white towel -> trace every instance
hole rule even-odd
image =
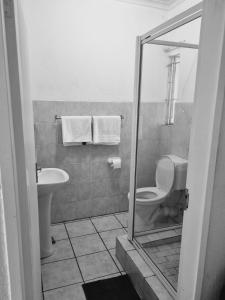
[[[120,139],[121,121],[121,117],[119,116],[93,116],[93,143],[95,144],[116,145],[120,143]]]
[[[79,145],[83,143],[91,143],[92,141],[92,131],[91,126],[92,120],[91,116],[62,116],[62,129],[63,145],[66,146]]]

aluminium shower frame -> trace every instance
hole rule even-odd
[[[150,265],[153,270],[157,275],[173,297],[175,298],[177,293],[174,289],[161,273],[144,251],[137,243],[134,239],[134,229],[135,207],[136,179],[137,162],[138,144],[138,138],[139,118],[141,94],[142,71],[143,55],[143,46],[146,44],[162,45],[167,46],[187,48],[198,49],[198,45],[182,42],[177,42],[167,41],[156,39],[174,30],[199,18],[202,16],[202,3],[200,3],[180,14],[158,26],[152,30],[143,35],[137,37],[136,40],[135,74],[134,85],[133,119],[132,120],[132,137],[131,160],[130,185],[129,215],[128,220],[128,237],[133,243],[135,247],[140,254],[146,262]]]

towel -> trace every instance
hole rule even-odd
[[[92,141],[92,130],[91,126],[92,120],[91,116],[62,116],[62,131],[63,145],[66,146],[79,145],[83,143],[91,143]]]
[[[93,143],[95,144],[116,145],[120,143],[120,139],[121,121],[121,117],[119,116],[93,116]]]

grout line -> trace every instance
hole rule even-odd
[[[113,256],[111,255],[110,250],[114,250],[115,249],[115,254],[116,254],[116,249],[117,248],[113,248],[109,250],[109,252],[118,269],[119,269],[119,271],[121,274],[122,276],[122,272],[125,272],[125,270],[120,270],[119,267],[118,267],[116,262]],[[122,268],[124,267],[120,264]],[[118,262],[120,263],[119,260]],[[115,255],[115,256],[116,256],[116,255]]]
[[[121,230],[122,229],[126,229],[124,227],[121,227],[117,228],[108,230],[98,231],[98,233],[103,233],[111,231]]]
[[[70,238],[67,228],[65,224],[66,223],[63,223],[65,231],[67,235],[68,239]]]
[[[106,245],[99,232],[97,231],[97,232],[99,236],[102,241],[102,242],[104,245],[109,254],[113,261],[115,265],[119,272],[120,272],[120,271],[112,256],[110,252],[109,251],[109,250]],[[91,219],[91,221],[96,230],[98,229],[96,228],[93,222],[92,221]]]
[[[97,229],[95,226],[97,233],[100,233],[110,231],[121,229],[123,229],[123,227],[120,227],[106,230],[97,231]],[[92,224],[94,225],[93,222]],[[122,225],[121,224],[121,226],[122,226]]]
[[[61,225],[65,222],[63,221],[62,221],[55,223],[51,223],[51,226],[54,226]]]
[[[82,257],[87,256],[98,253],[105,252],[107,251],[107,247],[106,249],[99,251],[97,251],[90,253],[77,256],[77,258],[78,258]]]
[[[75,251],[73,251],[74,255],[74,257],[70,257],[61,259],[53,260],[55,261],[44,262],[40,265],[43,265],[60,261],[72,259],[77,257],[81,257],[89,255],[96,253],[102,252],[107,250],[111,250],[115,248],[112,248],[108,249],[105,244],[104,241],[103,243],[106,249],[98,251],[81,255],[77,255],[76,256]],[[57,240],[56,239],[56,243],[60,241],[63,241],[70,240],[70,244],[71,244],[71,240],[74,239],[82,237],[84,237],[92,235],[96,235],[100,236],[101,240],[103,241],[101,237],[100,234],[100,233],[110,231],[114,231],[120,229],[125,229],[124,227],[122,228],[118,228],[104,231],[98,232],[95,226],[93,225],[95,227],[96,231],[96,232],[79,236],[73,237],[69,237],[65,239]],[[73,247],[71,248],[74,250]],[[67,230],[66,231],[67,233]]]
[[[69,239],[68,236],[67,238],[63,238],[58,240],[59,239],[56,240],[55,238],[55,241],[56,243],[60,241],[64,241]],[[53,237],[54,237],[54,236],[53,235]]]
[[[97,232],[92,232],[94,233],[83,234],[85,235],[80,235],[72,237],[72,236],[68,238],[71,239],[80,238],[80,237],[92,235],[97,234]]]
[[[89,217],[85,217],[87,218],[76,219],[65,221],[63,221],[59,224],[62,224],[63,222],[64,225],[72,223],[80,222],[85,221],[87,221],[91,218]],[[59,223],[54,224],[56,225]]]
[[[70,223],[80,221],[87,220],[91,218],[100,218],[106,216],[110,216],[115,214],[119,214],[126,213],[129,211],[127,210],[125,211],[116,212],[112,213],[99,215],[90,217],[82,218],[78,219],[74,219],[63,221],[58,222],[56,223],[52,223],[52,226],[59,225],[65,223],[63,224],[67,223]]]
[[[75,252],[73,248],[72,243],[69,237],[69,240],[74,256],[77,264],[77,265],[81,275],[81,277],[84,283],[84,278],[79,265],[77,258],[75,254]],[[68,231],[65,225],[66,231],[68,235],[69,236]]]
[[[83,284],[84,282],[85,281],[81,282],[78,282],[69,284],[54,288],[45,290],[45,291],[42,292],[44,293],[50,291],[56,290],[61,288],[68,287],[74,285]]]
[[[72,286],[75,285],[79,285],[79,284],[83,285],[85,283],[90,283],[93,281],[91,280],[95,281],[97,279],[101,280],[102,279],[108,279],[110,278],[104,278],[109,276],[112,275],[118,274],[121,272],[117,272],[107,275],[102,276],[93,278],[93,279],[90,279],[86,281],[81,282],[73,283],[66,285],[65,285],[58,287],[50,289],[48,289],[42,292],[43,296],[45,292],[47,292],[60,289],[66,287]]]
[[[110,230],[97,231],[92,233],[86,234],[81,235],[72,237],[72,236],[68,238],[73,239],[79,237],[81,237],[95,234],[100,233],[111,231],[117,230],[120,229],[124,229],[127,233],[127,227],[118,227],[120,228],[108,229]],[[61,240],[57,240],[55,241],[59,241]],[[66,240],[65,238],[64,240]]]
[[[41,264],[41,266],[48,264],[54,263],[62,261],[64,261],[76,258],[77,257],[69,257],[71,258],[67,258],[59,259],[55,261],[46,262]]]
[[[70,239],[74,239],[74,238],[83,236],[95,234],[99,232],[100,232],[100,233],[114,230],[123,229],[127,231],[127,227],[124,227],[120,222],[120,224],[122,227],[115,228],[106,230],[98,231],[96,227],[94,226],[96,230],[96,232],[83,234],[81,235],[73,236],[69,236]],[[91,223],[94,225],[92,222]],[[59,241],[61,241],[60,239]]]
[[[117,218],[115,213],[113,214],[118,221],[122,226],[124,228],[128,228],[124,226],[121,221]]]
[[[100,231],[103,232],[112,231],[120,229],[122,229],[126,230],[126,226],[125,228],[122,223],[116,218],[114,214],[106,214],[108,215],[104,215],[96,217],[91,217],[74,221],[73,223],[81,221],[89,220],[93,226],[96,231],[96,232],[88,234],[78,236],[74,237],[70,237],[68,230],[66,226],[67,223],[72,223],[72,221],[66,222],[64,221],[60,223],[55,224],[51,225],[54,226],[58,224],[63,224],[68,237],[68,238],[63,239],[55,241],[69,240],[73,253],[74,257],[69,258],[61,259],[55,261],[47,262],[40,265],[44,265],[57,262],[71,259],[75,259],[82,278],[82,282],[75,283],[59,287],[52,289],[46,290],[44,291],[43,286],[43,279],[41,278],[42,289],[42,293],[45,300],[44,292],[55,290],[61,288],[77,284],[83,284],[85,281],[81,270],[77,259],[79,257],[91,255],[95,253],[106,252],[108,252],[113,261],[113,262],[118,270],[118,272],[94,278],[90,280],[88,280],[89,283],[90,282],[99,278],[100,279],[110,275],[119,274],[124,275],[121,273],[125,271],[120,271],[120,270],[110,252],[110,250],[114,249],[115,248],[109,249],[107,248],[105,243],[96,227],[92,221],[92,218],[95,218],[107,216],[114,216],[119,223],[122,227],[108,230]],[[72,239],[85,236],[93,235],[97,234],[105,247],[105,250],[100,251],[87,254],[79,256],[76,256],[71,240]],[[124,213],[122,212],[121,212],[119,213]]]
[[[115,230],[121,229],[125,229],[125,231],[127,227],[124,227],[119,221],[119,223],[121,227],[113,228],[114,229],[103,230],[99,231],[94,224],[91,219],[90,217],[89,219],[94,227],[95,231],[96,230],[95,232],[81,235],[72,237],[72,236],[69,235],[69,233],[68,231],[69,238],[73,238],[89,235],[96,234],[100,232],[105,232]],[[87,220],[86,218],[85,220]]]
[[[103,279],[104,280],[105,279],[110,279],[110,277],[108,278],[108,276],[118,274],[120,274],[120,272],[116,272],[111,274],[110,274],[98,277],[91,279],[88,280],[84,282],[85,284],[90,283],[93,281],[96,281],[96,279],[100,279],[99,280]],[[105,278],[106,276],[107,278]]]

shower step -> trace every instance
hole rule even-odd
[[[116,256],[120,262],[125,271],[130,278],[132,282],[134,287],[139,295],[141,299],[146,300],[150,299],[159,300],[172,300],[174,299],[170,294],[158,278],[154,273],[154,272],[151,268],[144,260],[138,252],[130,242],[127,237],[127,235],[117,237],[116,243]]]

